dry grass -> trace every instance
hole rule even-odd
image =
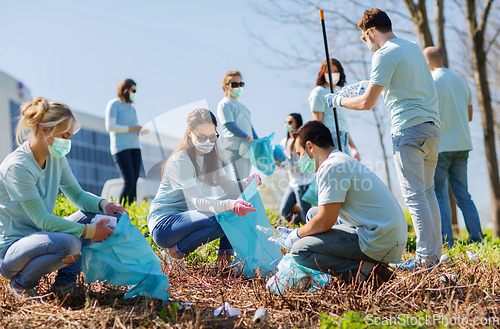
[[[79,290],[62,301],[49,295],[46,303],[37,303],[31,300],[15,300],[7,289],[8,280],[0,281],[0,328],[171,328],[218,328],[253,327],[252,318],[256,308],[264,307],[270,312],[266,326],[286,328],[304,328],[319,327],[321,314],[325,313],[332,317],[339,316],[350,310],[387,317],[423,312],[465,317],[500,317],[500,272],[495,262],[471,262],[462,252],[452,255],[451,263],[439,266],[429,273],[422,272],[404,273],[398,272],[396,278],[374,292],[370,283],[357,286],[345,284],[335,279],[327,288],[313,292],[291,292],[282,296],[276,296],[265,289],[265,279],[248,280],[231,272],[223,274],[214,270],[211,264],[200,264],[194,261],[185,271],[180,268],[162,268],[169,276],[171,287],[171,301],[165,306],[158,301],[144,298],[122,299],[127,287],[116,287],[100,283],[86,285],[80,282]],[[213,316],[213,311],[225,301],[242,312],[241,316],[230,318]],[[41,294],[48,292],[53,275],[41,279],[38,290]],[[439,278],[443,272],[457,275],[456,282],[442,282]],[[190,305],[176,312],[170,309],[175,302],[182,305],[188,301]]]

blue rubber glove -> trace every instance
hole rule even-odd
[[[326,99],[329,107],[340,107],[341,101],[341,100],[343,97],[344,96],[340,96],[337,92],[336,94],[328,94],[324,96]]]
[[[301,239],[298,235],[298,231],[299,229],[297,228],[289,233],[288,235],[284,235],[279,238],[271,237],[268,238],[269,241],[278,245],[286,249],[290,250],[295,242]]]

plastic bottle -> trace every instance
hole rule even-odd
[[[253,322],[256,324],[260,324],[264,323],[267,319],[268,315],[268,311],[264,308],[260,308],[258,309],[257,309],[253,318]]]
[[[341,91],[338,92],[338,94],[344,97],[350,97],[364,94],[370,83],[369,81],[359,81],[359,82],[343,87]]]
[[[273,237],[277,238],[284,237],[288,236],[288,233],[284,232],[282,232],[274,228],[270,227],[265,227],[258,225],[256,225],[256,228],[260,231],[264,232],[268,237]]]

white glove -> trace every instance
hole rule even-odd
[[[268,238],[269,241],[274,243],[286,249],[290,250],[295,242],[301,239],[298,235],[298,232],[299,228],[297,228],[289,233],[288,235],[284,235],[279,238],[271,237]]]
[[[336,94],[328,94],[324,96],[326,99],[329,107],[338,107],[342,105],[340,105],[342,97],[344,96],[340,96],[337,92]]]

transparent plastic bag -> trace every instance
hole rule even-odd
[[[290,253],[287,253],[277,266],[278,270],[266,283],[266,289],[276,294],[276,295],[283,294],[287,291],[293,291],[298,292],[306,290],[319,290],[320,288],[329,284],[331,280],[331,276],[328,274],[302,266],[295,262]]]

